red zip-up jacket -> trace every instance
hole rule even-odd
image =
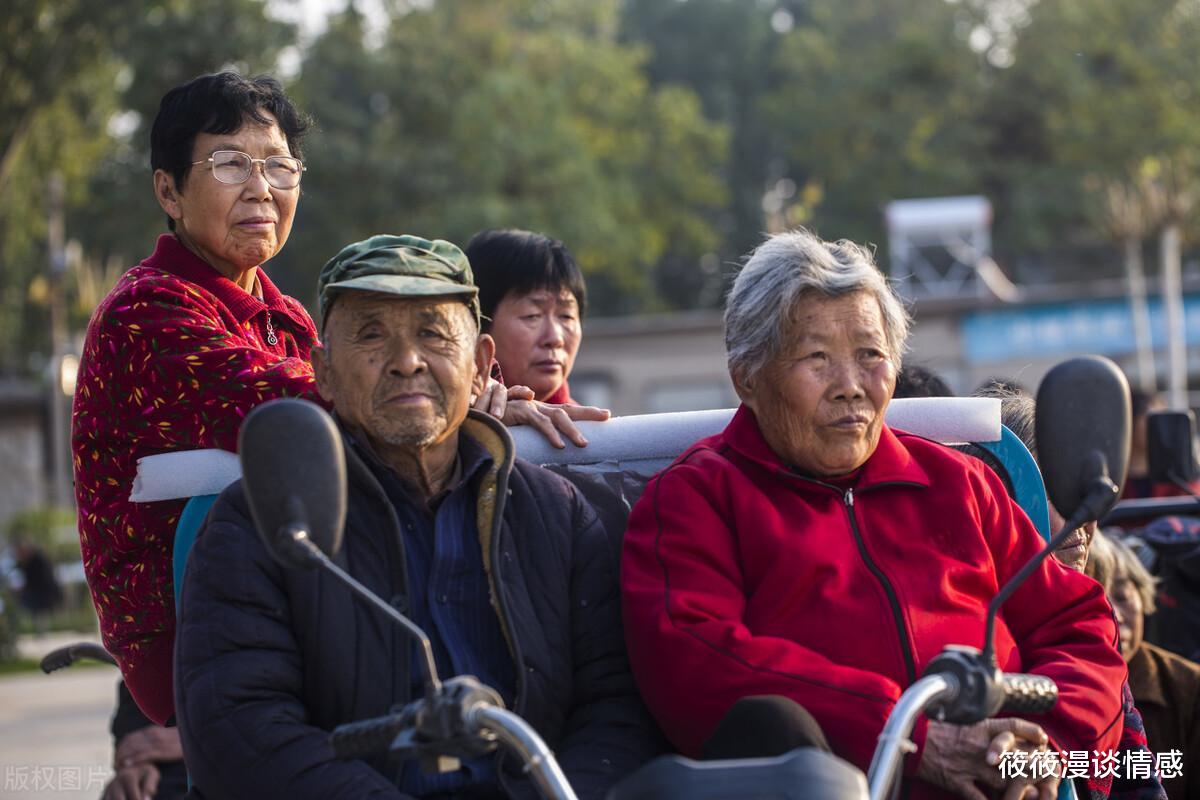
[[[642,694],[670,739],[684,753],[693,756],[736,700],[749,695],[783,694],[805,707],[820,723],[834,752],[865,771],[885,722],[901,693],[948,643],[982,647],[987,605],[1003,583],[1043,548],[1043,541],[992,471],[976,460],[919,437],[884,428],[877,449],[852,479],[830,484],[795,474],[768,448],[752,412],[743,405],[723,433],[698,442],[652,480],[632,513],[624,545],[622,576],[625,628],[630,660]],[[1009,600],[996,627],[996,650],[1001,669],[1052,676],[1061,694],[1054,711],[1030,718],[1045,728],[1054,745],[1067,749],[1106,750],[1116,748],[1122,728],[1121,686],[1126,674],[1111,610],[1098,583],[1047,559]],[[907,759],[905,775],[913,776],[923,752],[928,723],[923,717],[913,733],[919,752]],[[938,788],[912,778],[911,798],[948,796]]]
[[[172,659],[175,627],[172,568],[174,532],[184,500],[137,504],[128,501],[139,457],[178,450],[213,448],[235,451],[241,420],[254,405],[282,396],[317,396],[309,356],[318,336],[312,320],[299,302],[280,293],[262,269],[258,270],[262,299],[244,291],[184,247],[174,235],[160,235],[154,254],[124,274],[95,311],[86,333],[73,409],[72,440],[75,487],[83,561],[106,648],[118,659],[129,691],[149,718],[161,725],[173,715]]]

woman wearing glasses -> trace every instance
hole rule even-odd
[[[106,648],[117,657],[130,693],[150,719],[162,725],[173,715],[172,654],[175,628],[171,552],[182,501],[135,504],[128,501],[139,457],[171,451],[210,448],[234,451],[241,419],[252,406],[279,396],[315,394],[308,353],[318,337],[312,321],[300,303],[280,293],[263,268],[288,240],[304,172],[299,144],[308,124],[273,79],[224,73],[198,78],[165,94],[150,135],[154,193],[167,218],[168,233],[161,235],[152,254],[123,275],[96,311],[87,331],[74,404],[72,446],[83,558]]]

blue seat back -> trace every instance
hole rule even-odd
[[[178,608],[184,573],[188,556],[201,527],[218,495],[212,494],[192,497],[186,503],[176,527],[173,555],[173,572],[175,601]]]
[[[993,442],[975,442],[977,446],[987,451],[997,459],[1006,471],[1013,489],[1014,498],[1028,516],[1044,539],[1048,542],[1051,537],[1048,502],[1042,477],[1036,461],[1024,444],[1009,428],[1002,426],[1000,440]]]

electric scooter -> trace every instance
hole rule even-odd
[[[908,738],[921,713],[941,721],[969,725],[1000,713],[1035,714],[1051,710],[1058,698],[1057,686],[1046,676],[1002,673],[996,665],[992,632],[1003,603],[1077,527],[1103,516],[1116,500],[1128,463],[1130,419],[1129,389],[1121,372],[1107,359],[1092,357],[1068,361],[1049,372],[1038,391],[1037,431],[1047,491],[1057,509],[1075,509],[1063,529],[1001,589],[989,606],[984,647],[950,646],[930,663],[923,676],[904,692],[882,731],[867,776],[836,756],[809,749],[774,758],[701,763],[675,756],[660,757],[611,790],[607,800],[757,797],[884,800],[892,794],[906,753],[916,750]],[[273,558],[290,568],[324,570],[419,641],[425,677],[424,695],[394,714],[339,726],[330,737],[339,757],[356,758],[385,753],[418,760],[426,770],[447,771],[499,747],[519,759],[543,797],[552,800],[573,800],[577,797],[549,747],[529,724],[505,707],[498,693],[469,675],[440,680],[427,634],[330,560],[340,547],[346,510],[346,480],[341,438],[332,419],[320,407],[302,400],[282,399],[261,405],[245,418],[239,443],[244,485],[257,529]]]

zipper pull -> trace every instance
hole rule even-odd
[[[844,501],[847,506],[852,508],[854,505],[854,499],[853,490],[854,489],[850,488],[846,490],[844,497]]]
[[[266,322],[267,336],[266,340],[269,345],[274,346],[278,345],[278,339],[272,324],[270,312],[267,310],[266,317]]]

